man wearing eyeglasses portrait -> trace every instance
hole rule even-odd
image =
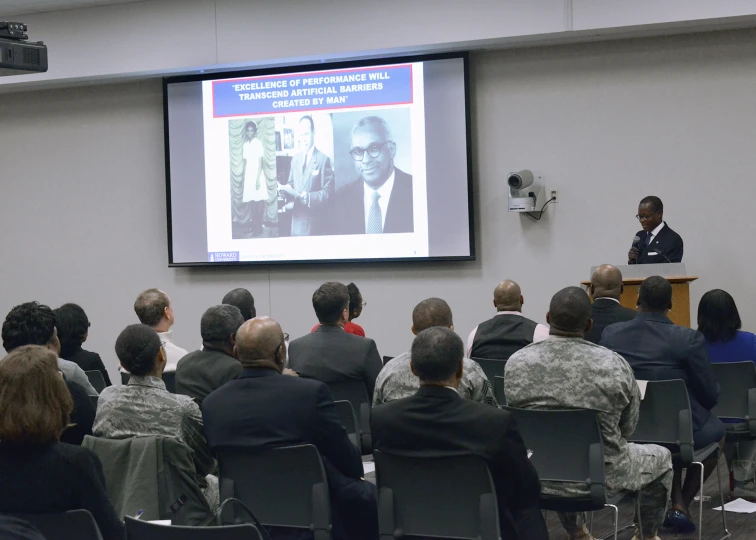
[[[683,239],[663,221],[663,204],[660,198],[653,196],[648,196],[641,200],[636,217],[640,222],[643,230],[638,232],[631,248],[628,254],[629,264],[640,264],[673,263],[681,262],[683,255]]]
[[[394,160],[397,150],[396,144],[392,139],[391,131],[385,119],[375,116],[367,116],[358,121],[352,130],[350,154],[360,177],[337,192],[338,206],[340,215],[337,234],[373,234],[406,233],[414,232],[412,176],[395,167]]]

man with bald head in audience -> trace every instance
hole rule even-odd
[[[586,409],[596,410],[604,444],[606,481],[608,496],[624,491],[640,491],[640,511],[643,531],[634,535],[633,540],[658,540],[657,531],[662,524],[673,478],[671,454],[668,449],[655,445],[631,444],[626,440],[635,430],[638,419],[641,396],[631,367],[620,355],[585,340],[584,335],[592,326],[590,300],[585,291],[578,287],[567,287],[554,294],[547,315],[551,338],[524,348],[511,356],[505,367],[505,392],[510,407],[547,410]],[[585,514],[559,513],[559,518],[570,539],[593,539],[585,524]],[[590,486],[580,483],[554,485],[544,480],[541,493],[552,496],[583,496],[589,494]]]
[[[247,448],[251,451],[262,451],[278,447],[309,443],[316,446],[322,458],[328,481],[332,507],[335,539],[377,539],[377,511],[374,487],[362,480],[363,472],[360,452],[350,441],[338,418],[330,392],[326,385],[315,380],[282,375],[286,358],[286,350],[283,333],[278,323],[269,317],[259,317],[245,322],[236,333],[235,353],[243,368],[238,377],[208,395],[201,405],[208,443],[213,450],[225,447]]]
[[[383,367],[376,380],[373,398],[373,406],[414,395],[420,386],[420,381],[411,369],[411,350],[394,358]],[[464,357],[462,377],[457,390],[462,397],[490,405],[498,406],[491,385],[482,369],[478,363]],[[440,327],[454,329],[451,309],[445,301],[439,298],[429,298],[417,304],[412,313],[412,333],[415,335],[429,328]]]
[[[541,341],[548,338],[549,334],[548,327],[528,319],[522,315],[522,306],[524,302],[520,287],[517,283],[511,280],[505,280],[497,285],[494,291],[493,303],[498,313],[492,318],[478,325],[470,334],[467,341],[466,356],[470,358],[476,358],[506,360],[515,352],[532,343]]]
[[[249,290],[242,288],[236,288],[225,295],[222,300],[222,304],[234,306],[239,309],[243,317],[244,321],[246,321],[256,317],[256,310],[253,296]]]
[[[593,327],[584,335],[587,341],[598,344],[605,328],[611,324],[633,320],[637,314],[636,311],[625,307],[620,304],[620,298],[623,291],[622,275],[619,269],[614,266],[607,264],[597,267],[592,276],[590,290],[590,294],[593,300],[591,311],[591,317],[593,321]]]

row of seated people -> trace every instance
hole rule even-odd
[[[203,428],[201,419],[198,420],[198,410],[192,407],[193,402],[184,400],[183,407],[186,410],[181,411],[182,407],[177,407],[180,411],[177,416],[182,417],[178,422],[162,421],[164,415],[158,414],[154,414],[155,418],[153,418],[155,424],[173,424],[174,427],[166,433],[161,426],[155,427],[148,424],[143,433],[138,429],[144,426],[144,417],[148,415],[150,407],[144,407],[140,410],[139,406],[140,400],[139,396],[145,399],[141,404],[151,403],[149,398],[152,393],[153,400],[158,394],[162,398],[166,398],[166,393],[172,401],[171,405],[175,407],[175,401],[182,402],[181,396],[173,396],[167,393],[159,380],[159,376],[167,362],[166,356],[164,347],[160,348],[160,337],[148,328],[144,326],[136,325],[127,329],[119,338],[120,345],[116,347],[119,358],[124,368],[132,372],[133,385],[130,380],[130,386],[143,388],[139,390],[135,389],[128,389],[126,393],[119,392],[122,388],[115,387],[110,391],[104,393],[101,397],[101,405],[98,405],[98,418],[101,414],[100,410],[105,411],[111,409],[117,418],[119,412],[125,413],[125,417],[135,417],[141,420],[135,423],[143,425],[133,428],[122,428],[121,433],[117,429],[110,432],[110,436],[120,437],[144,434],[155,434],[156,431],[162,434],[172,434],[192,445],[191,441],[199,441],[200,455],[208,456],[210,461],[209,453],[202,451],[202,430]],[[342,349],[349,351],[355,349],[355,342],[351,336],[347,339],[340,340],[335,336],[344,336],[344,331],[338,332],[340,326],[344,325],[348,319],[350,311],[346,306],[348,296],[345,286],[338,284],[331,283],[322,285],[316,292],[313,298],[313,304],[321,324],[321,328],[312,335],[301,338],[292,343],[290,349],[290,363],[297,366],[301,373],[310,369],[314,369],[315,373],[311,377],[316,379],[319,377],[326,379],[332,378],[343,372],[337,362],[331,365],[325,364],[321,361],[319,361],[318,354],[340,357],[342,355],[333,353]],[[232,357],[238,357],[239,364],[244,370],[241,375],[245,375],[248,369],[260,369],[253,367],[246,368],[239,344],[240,336],[244,336],[244,327],[238,328],[244,318],[240,312],[230,309],[230,306],[218,306],[215,308],[211,308],[203,317],[202,331],[203,333],[204,348],[209,353],[223,352],[224,355],[235,362]],[[495,403],[491,395],[490,386],[484,375],[482,375],[479,367],[475,368],[476,364],[461,360],[459,380],[456,384],[460,394],[464,397],[469,397],[476,400],[491,404]],[[427,329],[433,327],[452,327],[451,318],[451,311],[443,301],[436,299],[430,299],[419,304],[413,314],[413,330],[418,334]],[[350,494],[341,501],[334,500],[334,509],[342,508],[346,505],[354,504],[369,501],[371,497],[370,488],[365,485],[364,482],[359,482],[354,476],[354,469],[351,477],[343,471],[339,471],[339,466],[345,462],[337,458],[334,466],[336,471],[342,473],[341,478],[335,476],[333,470],[329,476],[329,481],[333,481],[335,485],[345,486],[343,490],[335,490],[335,496],[339,493],[346,493]],[[402,376],[393,378],[404,382],[393,386],[397,387],[402,386],[407,388],[410,395],[416,389],[419,384],[419,379],[409,379],[406,374],[416,370],[414,359],[414,348],[413,353],[409,353],[403,358],[398,358],[388,363],[383,372],[389,373],[391,368],[400,365],[408,365],[409,369]],[[353,363],[353,368],[358,365],[371,364],[376,365],[373,360],[377,359],[377,352],[373,340],[364,340],[356,348],[361,350],[362,354],[357,356],[360,361]],[[514,514],[520,515],[520,519],[514,520],[518,523],[524,523],[521,527],[530,527],[530,533],[520,535],[527,538],[537,538],[539,534],[531,531],[541,528],[537,518],[528,520],[528,515],[533,516],[532,508],[522,508],[522,513],[514,512]],[[509,368],[514,369],[518,362],[508,363],[506,376],[507,384],[507,394],[510,401],[510,405],[521,406],[516,404],[517,394],[516,388],[512,386],[518,377],[511,374]],[[569,533],[574,537],[580,537],[587,534],[579,521],[579,516],[562,516]],[[143,343],[153,341],[153,345],[158,342],[157,349],[158,351],[153,358],[153,363],[146,366],[151,368],[144,372],[145,365],[150,363],[144,360],[149,359],[150,355],[144,356],[135,355],[129,353],[130,348],[136,351],[144,351]],[[586,324],[590,317],[590,311],[591,307],[584,292],[577,289],[572,291],[573,295],[577,293],[577,301],[573,298],[573,305],[569,305],[567,311],[573,316],[580,311],[579,306],[580,300],[584,300],[587,307],[587,313]],[[563,380],[579,380],[586,384],[595,386],[595,378],[583,372],[579,372],[569,369],[569,374],[571,378]],[[227,309],[228,321],[228,328],[215,335],[217,339],[213,339],[208,328],[213,326],[218,330],[217,319],[223,319],[223,310]],[[676,518],[686,519],[686,513],[687,505],[683,506],[687,500],[688,505],[692,496],[689,497],[681,496],[680,501],[675,506],[681,516],[677,516],[673,513],[668,517],[673,523]],[[554,302],[552,302],[549,318],[551,325],[551,332],[552,336],[560,336],[560,330],[553,320],[552,312],[555,312],[554,306]],[[607,441],[611,441],[617,438],[616,430],[620,429],[620,433],[624,434],[628,428],[626,424],[623,428],[617,428],[615,425],[615,433],[608,432],[604,434]],[[690,483],[686,480],[685,488],[680,491],[688,494],[692,492],[694,495],[698,488],[693,480]],[[281,333],[282,338],[273,356],[281,355],[285,358],[286,347]],[[645,530],[647,523],[649,527],[658,526],[659,519],[654,519],[653,516],[646,516],[643,521]],[[271,383],[265,380],[262,387],[265,388],[275,380],[277,384],[290,384],[283,381],[295,381],[298,379],[292,378],[285,378],[283,379],[271,379]],[[254,379],[256,377],[246,377],[242,376],[232,383],[226,385],[221,389],[228,391],[238,382],[242,381],[246,378]],[[657,505],[650,505],[657,514],[660,507],[663,515],[666,504],[666,494],[663,504]],[[198,475],[198,482],[202,482],[202,480],[200,472],[209,471],[210,467],[202,467],[199,463],[197,467]],[[657,289],[661,290],[665,289],[664,284],[668,285],[665,279],[658,278]],[[648,305],[644,305],[642,293],[641,298],[640,306],[642,310],[649,313],[653,312]],[[258,347],[266,332],[262,332],[253,341]],[[370,517],[361,520],[356,526],[358,527],[371,523]],[[647,282],[645,289],[647,293],[649,290],[653,291],[654,280]],[[205,418],[204,430],[207,435],[207,441],[211,439],[208,429],[207,418]],[[363,366],[359,376],[353,371],[350,376],[358,378],[366,376],[362,372],[366,371]],[[647,455],[641,452],[640,464],[646,463],[649,459]],[[303,355],[298,354],[295,344],[301,340],[302,350]],[[544,356],[551,355],[556,362],[559,362],[561,353],[555,354],[550,353]],[[187,430],[183,425],[178,431],[176,425],[186,423],[194,427]],[[280,331],[276,324],[268,320],[270,327],[274,329],[274,333]],[[534,345],[523,350],[521,353],[530,352],[539,348]],[[702,436],[701,426],[699,424],[697,431],[697,444]],[[369,503],[362,506],[363,510],[366,511],[369,517],[371,505]],[[108,415],[103,412],[102,426],[107,426],[109,422],[106,421]],[[341,346],[333,347],[329,346],[329,337],[339,340],[331,342]],[[375,436],[376,448],[381,448],[380,436]],[[53,324],[53,330],[50,332],[49,341],[54,341],[55,328]],[[6,325],[4,325],[3,332],[3,337],[7,349],[8,347],[6,337]],[[283,362],[278,362],[278,358],[274,358],[276,366],[280,366],[283,373]],[[321,447],[321,452],[326,456],[324,461],[328,462],[334,460],[329,460],[327,453]],[[660,489],[657,481],[657,485],[651,487],[651,491],[656,490],[657,496]],[[550,346],[560,340],[555,339],[543,344]],[[194,417],[194,422],[183,422],[183,417],[190,418]],[[399,397],[405,397],[398,394],[383,401],[390,401]],[[505,288],[512,289],[515,284],[505,283]],[[657,309],[657,313],[662,313],[668,309],[663,307]],[[300,434],[299,440],[313,440]],[[375,394],[377,395],[381,386],[375,384]],[[282,419],[272,415],[272,421],[277,422]],[[489,460],[492,464],[492,468],[495,468],[496,458]],[[226,409],[224,407],[224,415],[226,410],[238,410],[238,407],[233,407]],[[233,364],[229,364],[236,370],[238,375],[239,367]],[[214,317],[216,321],[216,325],[208,324]],[[374,411],[373,417],[376,418],[376,412],[382,409],[377,407]],[[108,430],[103,428],[102,435],[107,436]],[[249,441],[245,441],[253,448],[256,444]],[[664,461],[663,457],[656,455],[657,462],[660,460]],[[238,431],[234,430],[229,430],[235,437]],[[352,511],[345,514],[361,515],[358,511],[356,514]],[[271,444],[276,445],[275,441],[268,441],[267,446]],[[469,372],[475,373],[472,377],[465,375]],[[376,423],[376,434],[381,432]],[[177,375],[177,379],[180,381],[181,369]],[[629,483],[624,489],[633,489]],[[428,386],[439,386],[436,384],[430,384],[434,381],[430,381]],[[466,366],[473,366],[472,369],[462,369]],[[11,438],[1,437],[4,441],[11,440]],[[272,340],[271,344],[277,341],[277,334],[275,334],[276,339]],[[163,399],[153,402],[153,408],[156,404]],[[260,418],[255,418],[255,423],[259,423]],[[429,418],[429,426],[434,424],[430,421],[434,419]],[[337,516],[345,513],[336,511]],[[297,400],[292,400],[292,406],[294,406]],[[216,350],[211,349],[225,349],[225,352]],[[259,351],[253,356],[259,356],[261,353]],[[663,297],[660,305],[664,305],[664,299]],[[573,397],[575,393],[571,391],[569,394]],[[517,360],[517,354],[511,360]],[[278,370],[269,366],[269,370]],[[225,335],[225,342],[220,338]],[[270,353],[262,356],[271,357]],[[455,387],[454,383],[446,386]],[[241,419],[242,425],[247,420]],[[573,341],[585,343],[578,339]],[[667,318],[660,315],[656,318]],[[611,452],[607,450],[607,455],[610,456]],[[673,502],[674,504],[675,495],[673,491]],[[491,433],[484,429],[483,433]],[[594,297],[598,296],[595,289]],[[219,386],[225,381],[220,380]],[[250,324],[250,330],[255,326]],[[630,356],[631,350],[625,356]],[[300,384],[301,379],[294,384]],[[113,394],[113,400],[108,394]],[[527,402],[521,405],[527,407]],[[650,500],[655,500],[652,494]],[[629,341],[637,342],[637,340],[633,339]],[[628,402],[632,402],[632,399],[628,398]],[[203,414],[207,414],[203,407]],[[626,417],[622,421],[629,421]],[[650,532],[655,534],[654,528]],[[583,406],[589,405],[589,403],[584,403]],[[452,418],[455,415],[446,415]],[[713,377],[708,378],[713,382]],[[497,487],[499,487],[500,482],[497,482]],[[597,302],[594,301],[594,309]],[[407,364],[407,358],[411,360]],[[146,380],[150,384],[144,384]],[[637,417],[637,405],[636,407],[636,419]],[[704,425],[708,424],[708,418]],[[629,475],[632,476],[632,468]],[[41,309],[39,305],[34,306]],[[212,367],[210,363],[206,366]],[[520,304],[523,302],[520,297]],[[38,341],[38,334],[35,336]],[[527,385],[529,390],[532,387]],[[552,385],[557,388],[559,385]],[[200,399],[205,396],[198,396]],[[528,362],[525,364],[530,364],[533,362]],[[653,379],[653,377],[647,377],[646,378]],[[132,407],[131,411],[127,407]],[[262,417],[267,417],[264,413]],[[234,442],[244,442],[238,440]],[[434,448],[430,444],[429,448]],[[653,451],[660,452],[652,448]],[[622,483],[617,480],[617,484]],[[565,358],[569,355],[564,354]],[[624,416],[620,413],[619,417]],[[618,477],[622,478],[621,473]],[[660,480],[662,485],[665,483]],[[348,528],[349,524],[344,525]],[[368,536],[358,536],[361,537],[370,537]],[[152,339],[154,333],[155,339]],[[146,379],[141,382],[140,379]],[[497,409],[488,409],[498,411]],[[522,499],[521,495],[518,500]],[[315,403],[319,403],[316,399]],[[108,407],[108,403],[112,404]],[[505,496],[502,500],[506,500]],[[502,520],[503,523],[507,520]],[[576,338],[580,336],[575,335]],[[374,420],[376,422],[380,420]],[[468,449],[474,451],[474,449]]]

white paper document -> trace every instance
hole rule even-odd
[[[375,472],[375,463],[373,462],[363,462],[363,464],[364,474],[368,475],[367,474]]]
[[[738,498],[724,505],[724,509],[729,512],[750,514],[756,512],[756,504],[745,500],[741,498]],[[714,510],[721,511],[723,507],[718,507],[712,509]]]

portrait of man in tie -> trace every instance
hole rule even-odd
[[[323,233],[323,222],[326,217],[335,192],[334,175],[330,158],[315,147],[315,123],[312,116],[306,115],[299,120],[297,128],[301,152],[292,158],[288,182],[278,189],[287,194],[290,200],[285,209],[292,212],[291,223],[291,236],[310,236]]]
[[[372,115],[361,117],[352,128],[350,135],[349,155],[359,176],[357,180],[346,185],[337,191],[336,198],[338,211],[331,234],[375,234],[408,233],[414,232],[413,193],[413,184],[412,175],[401,170],[395,164],[398,150],[398,146],[387,121],[382,116]],[[403,148],[404,152],[409,153],[410,148]],[[408,142],[408,134],[402,138]]]

